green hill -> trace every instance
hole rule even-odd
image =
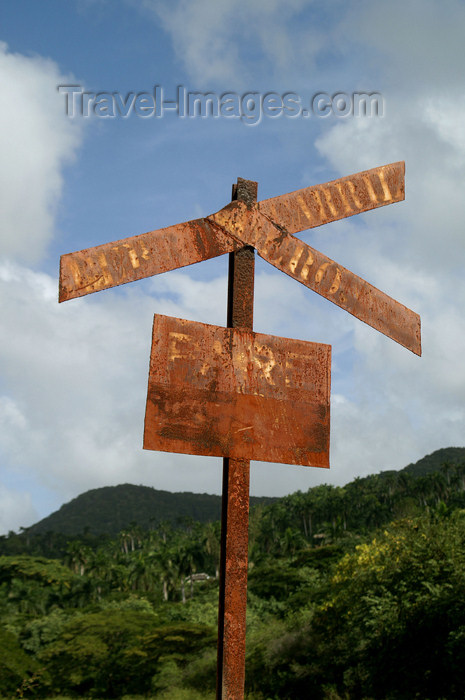
[[[177,526],[191,519],[202,523],[221,519],[221,496],[206,494],[196,494],[188,492],[174,493],[155,489],[150,487],[125,484],[116,486],[105,487],[87,491],[64,505],[57,511],[32,526],[29,530],[29,534],[43,534],[53,532],[72,536],[82,534],[85,530],[95,535],[104,534],[114,536],[133,523],[145,529],[153,528],[164,522]],[[251,505],[271,503],[278,499],[250,497]]]
[[[415,463],[411,463],[401,471],[408,473],[413,476],[424,476],[440,470],[442,466],[447,464],[452,465],[461,464],[465,462],[465,447],[450,447],[437,450],[431,454],[427,455]]]

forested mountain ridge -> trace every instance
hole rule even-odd
[[[91,489],[64,505],[57,511],[27,529],[30,535],[44,534],[49,532],[76,537],[86,531],[94,535],[104,535],[115,536],[124,529],[135,523],[143,529],[152,529],[164,522],[177,527],[191,520],[202,523],[219,520],[221,512],[221,496],[207,494],[196,494],[188,492],[173,493],[148,487],[129,484]],[[396,481],[402,474],[414,477],[423,477],[429,474],[440,471],[444,464],[451,465],[465,463],[465,447],[450,447],[440,449],[399,471],[392,470],[357,479],[343,487],[348,492],[362,485],[364,489],[369,491],[379,486],[380,480]],[[251,497],[250,506],[268,505],[283,499]],[[333,487],[316,487],[308,492],[321,493],[321,489]]]
[[[465,447],[450,447],[439,449],[417,461],[406,466],[402,471],[406,472],[414,476],[424,476],[439,470],[445,464],[455,465],[465,462]]]
[[[219,520],[221,515],[221,496],[208,494],[198,494],[187,492],[173,493],[141,485],[124,484],[89,490],[63,505],[60,509],[28,528],[30,535],[52,532],[76,537],[86,531],[94,535],[106,534],[114,537],[121,531],[134,523],[144,529],[152,529],[165,522],[177,527],[190,520],[203,523]],[[251,505],[268,504],[278,499],[251,497]]]

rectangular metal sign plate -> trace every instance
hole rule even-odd
[[[155,314],[145,422],[144,449],[322,467],[329,467],[330,401],[330,377],[331,347],[327,345],[266,335],[246,330],[219,327]]]

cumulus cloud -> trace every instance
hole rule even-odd
[[[53,412],[46,402],[41,407],[38,403],[39,397],[47,397],[47,384],[54,375],[53,366],[54,348],[46,342],[54,318],[48,318],[39,333],[35,332],[38,319],[34,315],[36,301],[39,309],[46,303],[56,302],[56,292],[48,277],[19,266],[18,262],[38,265],[45,254],[55,232],[57,208],[63,185],[63,171],[66,164],[72,161],[82,137],[80,124],[73,124],[66,117],[56,89],[58,84],[71,81],[69,76],[63,76],[54,61],[38,56],[27,56],[9,51],[6,43],[0,42],[0,73],[2,85],[0,96],[0,145],[2,156],[0,167],[0,328],[1,335],[0,422],[0,450],[3,482],[0,486],[0,530],[4,531],[30,524],[37,516],[29,489],[34,470],[34,449],[40,453],[50,448],[41,429],[41,421],[53,425]],[[16,472],[12,465],[21,465],[22,469]],[[37,423],[36,412],[42,417]]]
[[[37,56],[31,57],[9,52],[8,47],[4,42],[0,42],[0,72],[2,88],[0,95],[0,139],[2,158],[0,169],[0,255],[14,258],[29,263],[37,263],[43,255],[54,233],[56,209],[62,189],[64,165],[71,160],[81,139],[80,126],[67,118],[64,112],[62,98],[57,91],[57,84],[70,82],[70,77],[61,75],[57,66],[53,61]]]
[[[224,276],[205,282],[193,279],[187,272],[173,272],[153,278],[144,290],[132,286],[57,305],[57,279],[17,264],[5,263],[0,266],[0,296],[7,301],[0,308],[0,333],[10,341],[0,346],[2,381],[0,393],[0,452],[16,480],[33,481],[56,493],[57,505],[87,489],[122,482],[145,483],[161,489],[221,492],[221,459],[142,451],[142,440],[153,312],[222,325],[225,319],[227,281]],[[278,328],[290,337],[311,338],[323,314],[311,295],[292,280],[260,270],[257,276],[256,319],[261,332],[276,332]],[[308,486],[308,470],[272,465],[256,465],[253,471],[253,493],[273,495]],[[336,341],[340,349],[345,345],[343,339],[349,332],[346,320],[333,317],[321,342]],[[303,328],[300,315],[291,319],[285,297],[290,298],[303,316],[315,318]],[[270,304],[274,311],[270,318]]]
[[[338,33],[341,41],[347,45],[355,41],[369,47],[371,62],[381,74],[385,71],[384,82],[391,88],[402,91],[407,99],[417,89],[424,90],[439,98],[452,86],[459,86],[462,82],[461,68],[464,64],[463,35],[465,28],[465,8],[461,0],[449,0],[446,13],[443,4],[435,0],[394,0],[390,3],[388,12],[383,4],[363,0],[351,7],[351,11],[346,15]]]
[[[447,273],[465,262],[465,247],[463,235],[463,224],[465,205],[462,194],[462,166],[464,158],[465,127],[460,118],[451,116],[451,103],[433,104],[429,96],[418,94],[413,102],[404,103],[402,97],[394,93],[389,98],[391,115],[379,120],[352,120],[336,125],[319,138],[316,143],[319,152],[326,157],[336,171],[341,174],[404,159],[406,163],[406,202],[391,208],[377,217],[381,230],[385,221],[396,222],[398,235],[391,233],[388,239],[380,231],[378,250],[389,254],[389,247],[381,241],[389,240],[392,260],[399,255],[411,260],[418,268],[430,267],[438,274]],[[371,215],[367,222],[375,219]]]
[[[232,3],[227,0],[218,0],[213,3],[209,0],[130,0],[144,9],[169,33],[179,60],[190,77],[198,87],[216,87],[219,83],[225,90],[239,87],[253,89],[248,81],[263,80],[264,76],[281,79],[289,75],[290,70],[299,75],[304,63],[307,76],[312,69],[315,56],[324,45],[324,39],[311,22],[299,22],[299,15],[313,4],[305,0],[291,0],[284,4],[274,0],[242,0]],[[319,2],[320,12],[324,13],[323,3]]]
[[[25,470],[32,471],[43,482],[66,497],[88,487],[141,478],[136,468],[140,462],[141,443],[151,336],[150,331],[154,307],[171,315],[186,315],[187,309],[168,299],[155,305],[152,297],[131,290],[127,293],[114,292],[89,300],[85,299],[57,305],[57,280],[17,265],[0,266],[0,294],[8,301],[0,307],[0,333],[10,341],[0,346],[0,360],[3,378],[3,395],[0,445],[10,464],[20,473]],[[196,293],[188,281],[186,294]]]
[[[372,410],[373,392],[360,392],[356,402],[342,396],[333,428],[348,436],[348,421],[368,426],[368,438],[362,442],[354,432],[349,440],[348,459],[353,462],[356,454],[364,455],[364,463],[379,450],[382,455],[379,466],[388,467],[390,455],[399,457],[391,466],[400,466],[412,452],[426,452],[448,444],[463,444],[465,421],[465,375],[462,359],[465,348],[465,325],[463,320],[465,247],[463,233],[465,206],[462,193],[465,129],[461,115],[465,103],[457,90],[465,60],[460,46],[465,24],[464,7],[454,2],[454,22],[444,15],[438,2],[391,3],[388,15],[379,4],[363,3],[352,14],[350,21],[376,56],[380,79],[386,86],[386,117],[373,120],[348,120],[331,126],[316,142],[318,150],[340,174],[400,159],[406,160],[406,202],[383,212],[378,223],[366,218],[363,227],[347,228],[346,244],[350,261],[376,273],[376,284],[421,313],[423,334],[423,356],[420,362],[362,326],[357,328],[354,337],[354,348],[359,359],[355,371],[360,383],[378,388],[383,404]]]

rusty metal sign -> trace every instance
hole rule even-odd
[[[243,700],[244,680],[248,548],[249,459],[313,466],[329,467],[329,438],[330,346],[253,333],[254,253],[314,291],[420,356],[421,352],[420,316],[299,239],[292,234],[404,199],[404,162],[397,162],[256,203],[257,183],[239,178],[233,192],[233,201],[214,215],[61,256],[59,302],[230,253],[228,287],[228,329],[155,315],[143,447],[175,452],[223,456],[223,489],[218,634],[217,700]]]
[[[144,449],[321,467],[329,467],[330,395],[330,372],[331,348],[327,345],[266,335],[242,329],[227,328],[158,315],[154,319],[144,438]]]
[[[259,202],[233,202],[209,217],[192,221],[62,256],[60,272],[60,302],[69,299],[171,270],[237,250],[246,245],[253,246],[261,257],[282,271],[416,354],[421,355],[420,320],[418,315],[345,268],[291,234],[404,199],[404,162],[399,162]]]
[[[188,265],[233,251],[237,248],[237,242],[206,218],[194,220],[61,256],[60,275],[60,302]],[[291,233],[295,233],[392,203],[404,200],[404,162],[399,162],[369,170],[324,184],[310,187],[259,202],[255,206],[261,214]]]

